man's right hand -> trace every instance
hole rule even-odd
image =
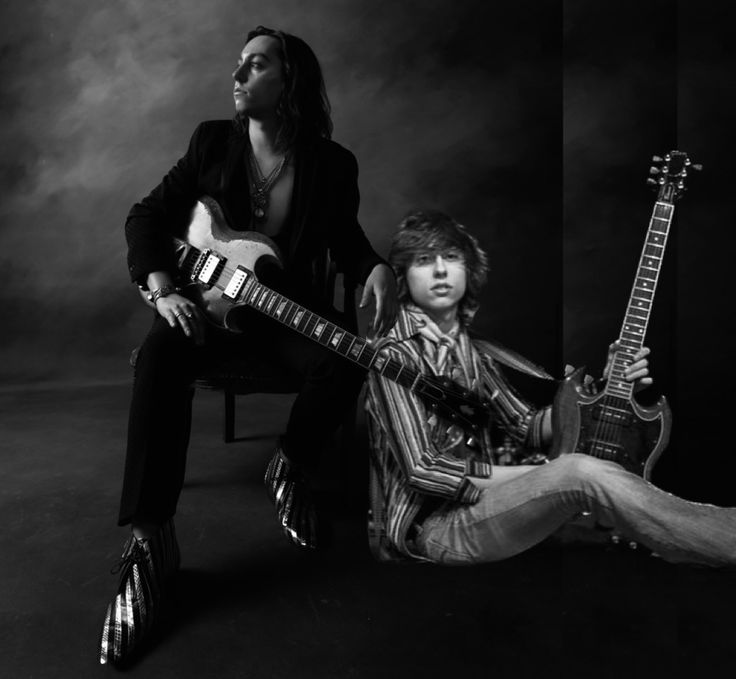
[[[179,326],[186,335],[194,340],[196,345],[200,346],[204,343],[205,325],[205,319],[203,314],[193,302],[180,294],[174,293],[156,300],[156,310],[169,324],[173,328]]]

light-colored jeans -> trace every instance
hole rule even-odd
[[[472,505],[447,504],[429,516],[422,525],[416,539],[416,547],[422,556],[439,563],[458,565],[501,560],[528,549],[552,534],[565,523],[585,512],[590,512],[595,520],[646,546],[668,561],[697,563],[715,566],[736,565],[736,510],[687,501],[667,493],[616,464],[585,455],[573,454],[562,456],[544,465],[536,466],[495,467],[491,479],[475,481],[483,490],[477,503]]]

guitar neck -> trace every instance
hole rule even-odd
[[[674,206],[670,201],[658,200],[655,204],[646,237],[619,338],[620,350],[615,353],[605,391],[610,395],[630,399],[633,393],[634,384],[627,381],[624,376],[625,370],[633,361],[634,356],[643,346],[670,227],[673,218]]]
[[[345,358],[367,369],[375,371],[407,388],[412,388],[421,375],[398,361],[378,351],[363,338],[351,333],[275,291],[251,277],[244,286],[239,301],[251,307],[341,355]]]

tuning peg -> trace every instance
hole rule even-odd
[[[702,171],[703,166],[701,165],[703,164],[691,164],[691,169],[692,169],[699,172],[700,171]]]
[[[658,163],[662,162],[663,159],[660,157],[656,155],[655,154],[652,158],[652,160],[653,162]]]
[[[649,173],[652,175],[655,175],[659,174],[661,170],[655,166],[651,166],[649,169]]]
[[[650,177],[646,181],[648,185],[653,186],[657,186],[658,184],[657,180],[654,179]]]

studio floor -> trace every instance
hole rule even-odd
[[[374,563],[367,548],[361,487],[348,496],[339,492],[335,474],[326,475],[319,497],[335,528],[331,547],[317,554],[301,554],[282,538],[260,479],[288,409],[290,397],[258,395],[238,399],[237,442],[222,443],[220,394],[198,391],[186,483],[176,520],[183,561],[158,638],[145,656],[124,672],[132,677],[353,679],[476,676],[517,679],[527,677],[732,677],[736,675],[736,574],[667,564],[640,551],[621,547],[546,544],[506,562],[465,569],[416,564]],[[115,525],[123,458],[129,387],[123,384],[16,388],[0,392],[0,517],[0,678],[96,678],[118,671],[98,665],[98,640],[104,611],[118,581],[110,574],[127,532]],[[349,477],[360,480],[361,459],[358,444]]]

